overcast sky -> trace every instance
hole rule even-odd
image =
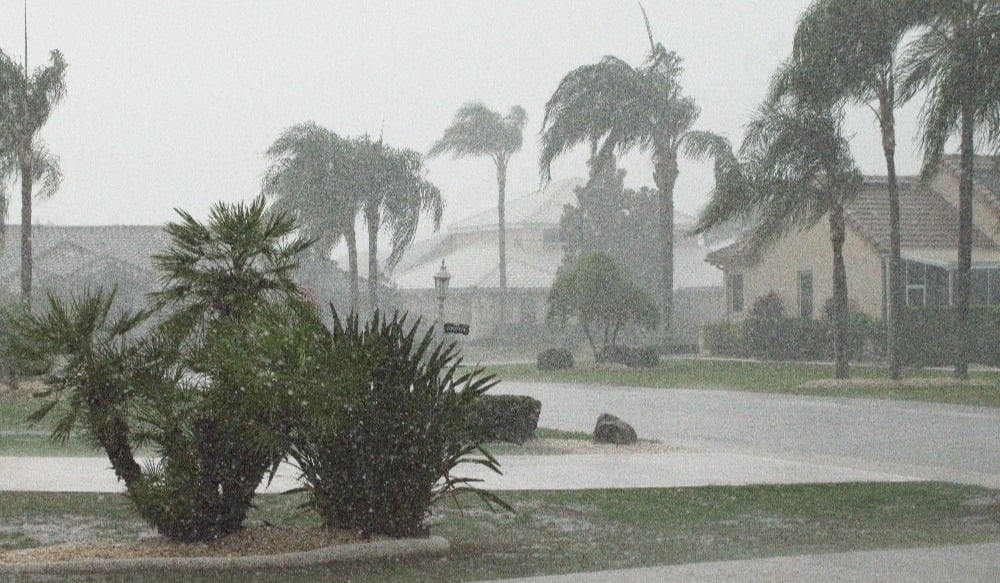
[[[34,206],[36,224],[159,224],[176,218],[172,208],[181,207],[204,219],[213,201],[248,199],[256,195],[266,162],[263,152],[285,127],[310,119],[342,135],[382,134],[387,143],[426,152],[464,101],[480,100],[503,113],[515,103],[526,108],[529,118],[523,150],[513,157],[508,173],[508,197],[521,196],[538,188],[538,141],[545,102],[568,71],[612,54],[638,65],[649,48],[641,14],[635,2],[584,0],[464,1],[256,1],[252,2],[28,0],[29,69],[48,59],[48,50],[61,49],[68,63],[67,95],[41,134],[51,150],[60,156],[65,178],[57,197]],[[719,132],[737,143],[777,64],[789,54],[795,22],[809,0],[646,0],[654,37],[684,58],[683,88],[702,108],[696,128]],[[446,200],[445,224],[496,204],[496,181],[490,160],[441,158],[428,161],[430,180],[439,186]],[[885,174],[877,130],[871,112],[858,108],[850,120],[854,153],[864,173]],[[675,196],[678,210],[693,214],[704,204],[713,183],[708,165],[683,160]],[[20,61],[24,53],[23,0],[0,0],[0,48]],[[899,172],[917,173],[920,161],[913,137],[918,104],[899,113]],[[652,168],[646,155],[635,154],[624,161],[628,186],[652,185]],[[553,166],[553,179],[586,175],[585,152],[579,151]],[[20,205],[15,183],[8,221],[19,222]]]

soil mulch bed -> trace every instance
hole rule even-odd
[[[0,552],[0,563],[18,563],[149,558],[238,557],[308,551],[345,544],[367,542],[363,539],[346,531],[327,531],[319,527],[285,527],[264,526],[247,528],[211,543],[183,543],[173,542],[158,536],[142,538],[127,541],[111,540],[67,543]]]

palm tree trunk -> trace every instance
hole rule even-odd
[[[357,254],[357,237],[356,230],[353,219],[348,222],[345,237],[346,243],[348,250],[349,276],[349,298],[351,311],[358,314],[359,290],[358,259]]]
[[[829,208],[830,237],[833,253],[833,324],[836,379],[845,379],[849,377],[848,345],[849,335],[847,312],[848,312],[848,300],[846,271],[843,255],[843,248],[846,236],[843,207],[840,197],[836,195],[830,195]]]
[[[378,208],[366,208],[365,213],[365,217],[368,235],[368,301],[369,311],[373,311],[377,308],[378,292],[378,276],[379,272],[377,255],[378,251],[378,235],[380,219]]]
[[[505,197],[506,181],[507,159],[500,158],[496,162],[498,190],[498,236],[499,258],[499,320],[501,327],[506,321],[507,286],[506,259],[506,238],[505,215]]]
[[[901,243],[899,197],[894,155],[895,149],[895,138],[892,87],[889,86],[880,101],[880,117],[883,149],[887,167],[889,213],[890,245],[887,317],[887,352],[890,379],[900,380],[902,371],[901,344],[902,334],[902,319],[904,303],[903,286],[903,266],[901,256]]]
[[[672,339],[671,335],[673,299],[673,241],[674,217],[673,190],[679,171],[675,152],[664,157],[658,157],[654,165],[654,178],[658,191],[661,262],[661,293],[659,300],[661,345],[665,350],[670,347]]]
[[[30,310],[32,286],[32,208],[33,173],[32,162],[32,141],[29,135],[23,139],[20,145],[21,199],[22,204],[21,213],[21,291],[22,301],[26,308]]]
[[[970,296],[970,280],[972,241],[973,167],[974,161],[974,123],[971,108],[963,104],[961,112],[961,128],[960,161],[961,169],[959,193],[958,260],[955,289],[956,295],[957,318],[955,332],[956,349],[954,375],[956,379],[964,380],[968,378],[968,368],[971,350],[971,334],[968,327]]]

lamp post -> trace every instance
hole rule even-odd
[[[442,259],[440,270],[433,276],[436,296],[438,303],[436,326],[436,335],[439,341],[443,341],[444,337],[444,305],[451,276],[446,267],[444,259]]]

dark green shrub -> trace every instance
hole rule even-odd
[[[478,439],[484,441],[501,441],[521,444],[534,438],[541,409],[541,402],[529,396],[517,395],[482,395],[473,403],[471,417],[476,428],[474,435]]]
[[[774,291],[769,291],[768,293],[757,298],[753,303],[748,311],[748,316],[752,318],[785,318],[786,312],[783,301],[780,296]]]
[[[821,360],[829,357],[829,327],[824,321],[798,318],[750,317],[745,322],[747,340],[750,356],[764,360]]]
[[[539,371],[560,370],[572,369],[574,365],[574,361],[572,353],[568,350],[563,348],[549,348],[539,353],[537,359],[537,366]]]
[[[723,320],[719,321],[706,323],[702,329],[702,341],[705,349],[709,355],[741,358],[745,358],[749,356],[748,342],[746,336],[746,329],[743,322],[733,322]]]
[[[600,363],[611,363],[622,364],[632,368],[653,368],[659,365],[659,353],[657,348],[653,347],[636,347],[620,345],[605,345],[598,354],[596,361]]]
[[[311,503],[327,528],[345,529],[365,535],[411,536],[426,534],[424,520],[432,504],[443,494],[458,490],[472,490],[489,504],[506,505],[494,495],[471,488],[470,480],[451,474],[458,463],[472,461],[499,472],[497,461],[476,441],[472,412],[478,398],[498,381],[480,369],[463,369],[453,345],[434,344],[432,330],[417,337],[418,323],[408,327],[403,316],[384,320],[378,312],[363,327],[353,315],[344,323],[334,314],[335,325],[320,352],[345,358],[344,366],[328,371],[334,394],[321,390],[304,398],[311,403],[296,422],[291,438],[291,452],[298,465]]]
[[[903,335],[907,340],[902,346],[902,356],[905,364],[912,366],[949,366],[954,364],[959,341],[955,308],[951,306],[907,307],[902,318]],[[1000,306],[970,306],[967,333],[972,339],[970,361],[990,366],[1000,366]]]

